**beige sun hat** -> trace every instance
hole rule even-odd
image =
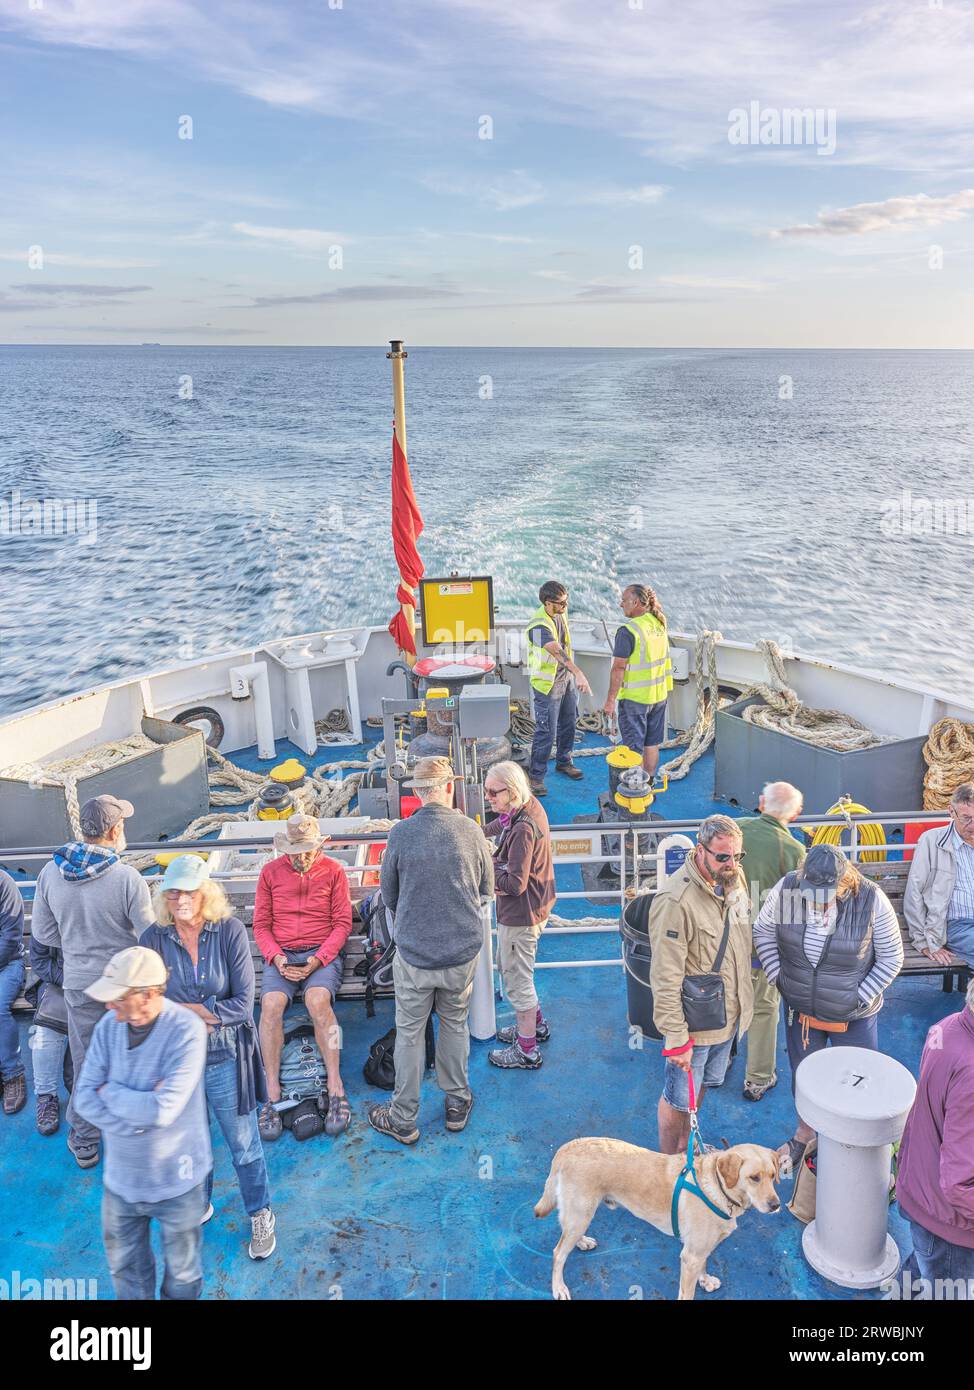
[[[279,854],[299,854],[317,850],[328,837],[322,835],[318,821],[315,817],[302,813],[297,813],[287,820],[284,830],[274,835],[274,846]]]
[[[450,781],[456,780],[456,774],[448,758],[441,756],[426,756],[416,761],[411,779],[404,782],[403,786],[423,789],[427,789],[442,785]]]

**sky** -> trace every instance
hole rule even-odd
[[[0,81],[3,127],[0,179],[0,343],[376,344],[398,335],[414,345],[974,348],[974,4],[958,0],[895,0],[891,3],[776,0],[437,0],[0,0]]]

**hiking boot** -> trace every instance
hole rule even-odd
[[[325,1134],[334,1137],[344,1132],[349,1126],[351,1114],[349,1103],[346,1095],[330,1095],[327,1113],[324,1123]]]
[[[497,1067],[506,1068],[536,1069],[542,1066],[543,1061],[540,1051],[537,1047],[532,1053],[525,1052],[517,1037],[510,1045],[502,1050],[493,1051],[488,1053],[488,1062]]]
[[[251,1218],[252,1235],[248,1248],[249,1257],[256,1260],[268,1258],[276,1249],[276,1217],[269,1206],[257,1211]]]
[[[465,1128],[475,1100],[472,1095],[469,1100],[465,1101],[458,1100],[448,1096],[445,1101],[445,1119],[447,1131],[458,1132]]]
[[[497,1030],[495,1035],[497,1041],[503,1044],[510,1044],[517,1041],[519,1035],[516,1023]],[[547,1020],[542,1020],[536,1027],[536,1042],[545,1044],[550,1038],[550,1028]]]
[[[98,1164],[100,1156],[100,1145],[98,1139],[90,1140],[78,1140],[72,1131],[68,1138],[67,1146],[80,1168],[85,1169],[92,1168]]]
[[[529,779],[530,788],[533,794],[537,797],[543,797],[547,795],[547,788],[544,781],[537,781],[533,779]]]
[[[26,1076],[23,1072],[13,1078],[3,1079],[3,1111],[5,1115],[12,1115],[18,1113],[26,1104],[27,1099]]]
[[[283,1125],[281,1117],[271,1102],[265,1102],[261,1107],[258,1118],[258,1128],[261,1139],[265,1142],[273,1142],[279,1138],[283,1130]]]
[[[754,1102],[760,1101],[765,1095],[769,1091],[777,1085],[777,1076],[776,1073],[768,1083],[758,1083],[745,1081],[743,1092],[743,1097],[747,1100]]]
[[[582,771],[574,765],[575,764],[570,762],[562,764],[556,764],[556,772],[560,773],[574,780],[578,780],[582,779],[584,775]]]
[[[377,1104],[370,1107],[368,1113],[369,1124],[380,1133],[407,1145],[415,1143],[419,1137],[419,1132],[415,1125],[411,1128],[398,1125],[391,1117],[391,1104]]]
[[[200,1220],[200,1227],[206,1224],[211,1220],[214,1215],[214,1207],[210,1201]]]
[[[59,1100],[56,1094],[42,1094],[37,1096],[36,1103],[36,1127],[39,1133],[44,1136],[50,1136],[57,1132],[60,1122],[60,1109]]]

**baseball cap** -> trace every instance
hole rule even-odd
[[[848,867],[848,861],[843,853],[833,845],[821,844],[810,848],[799,870],[798,886],[802,889],[809,889],[820,893],[824,890],[834,890]]]
[[[209,865],[197,854],[184,854],[175,857],[166,868],[161,884],[162,891],[177,890],[194,891],[210,878]]]
[[[101,977],[83,991],[92,998],[101,1002],[111,1002],[120,999],[131,989],[164,986],[169,974],[161,956],[148,947],[134,946],[116,953],[107,964]]]
[[[134,807],[129,801],[107,794],[103,794],[89,800],[80,807],[80,824],[83,835],[103,836],[115,826],[120,820],[134,815]]]

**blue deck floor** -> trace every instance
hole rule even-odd
[[[620,968],[541,971],[538,989],[554,1031],[538,1073],[502,1072],[487,1065],[488,1044],[472,1042],[470,1071],[476,1104],[467,1130],[454,1136],[443,1129],[442,1098],[430,1073],[423,1089],[420,1143],[409,1150],[372,1132],[365,1118],[366,1105],[385,1095],[366,1086],[360,1070],[370,1043],[393,1025],[393,1003],[381,1000],[371,1021],[358,1003],[338,1005],[344,1036],[344,1075],[353,1107],[353,1125],[344,1137],[297,1143],[287,1134],[267,1150],[279,1239],[276,1253],[264,1264],[251,1263],[244,1248],[249,1232],[224,1144],[214,1136],[216,1214],[204,1232],[205,1296],[222,1298],[550,1298],[551,1251],[558,1235],[557,1217],[536,1221],[532,1212],[557,1146],[581,1135],[608,1135],[655,1149],[661,1061],[657,1044],[630,1050],[624,978]],[[83,1174],[65,1149],[65,1131],[44,1140],[34,1130],[32,1101],[16,1118],[1,1118],[0,1274],[19,1269],[21,1278],[97,1279],[100,1297],[112,1296],[99,1229],[100,1168]],[[773,1217],[750,1212],[709,1263],[723,1287],[701,1299],[873,1298],[875,1293],[852,1295],[814,1274],[801,1255],[801,1225],[785,1210]],[[572,1253],[566,1280],[576,1298],[674,1298],[678,1286],[679,1244],[621,1210],[602,1209],[590,1227],[600,1246],[590,1253]],[[713,1143],[751,1141],[777,1147],[792,1131],[794,1121],[782,1037],[779,1049],[779,1085],[758,1106],[742,1100],[744,1056],[737,1057],[722,1091],[711,1093],[701,1114],[703,1133]],[[879,1024],[882,1045],[915,1072],[928,1026],[961,1006],[962,996],[943,994],[936,980],[899,981],[890,992]],[[594,807],[606,775],[602,758],[581,759],[586,781],[572,785],[551,772],[546,807],[552,822],[564,823]],[[667,818],[703,814],[711,807],[712,761],[706,757],[658,803]],[[617,936],[544,939],[540,960],[618,958]],[[895,1206],[890,1230],[905,1254],[911,1245]],[[615,915],[607,901],[593,908],[601,916]],[[261,767],[255,758],[235,754],[235,761]],[[510,1010],[499,1003],[498,1020],[509,1021]],[[279,744],[278,759],[299,751]],[[575,903],[573,913],[592,912],[592,905]],[[565,868],[562,888],[574,887]]]

